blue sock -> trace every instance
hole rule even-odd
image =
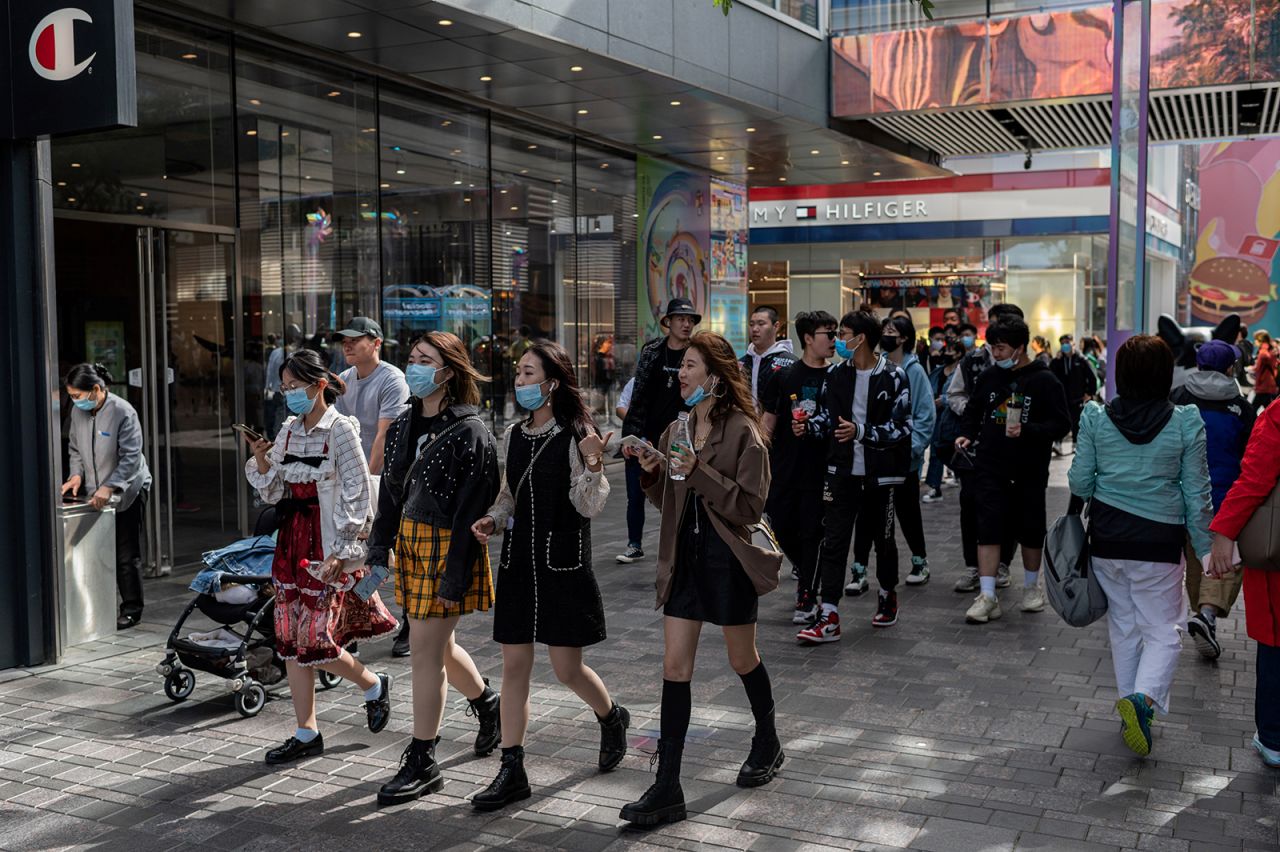
[[[982,595],[989,597],[995,597],[995,587],[996,577],[981,576],[979,579],[980,583],[980,590]]]
[[[1037,585],[1039,575],[1039,571],[1024,570],[1024,588],[1031,588]]]
[[[319,734],[318,730],[314,730],[300,727],[296,729],[294,736],[297,740],[305,744],[313,741]]]
[[[379,677],[376,681],[375,685],[364,691],[364,701],[374,701],[383,697],[383,680]]]

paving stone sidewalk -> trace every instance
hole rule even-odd
[[[556,682],[543,654],[536,669],[527,761],[534,798],[498,814],[476,815],[464,800],[490,781],[498,760],[470,756],[474,724],[452,691],[440,751],[447,783],[442,792],[405,808],[378,809],[373,794],[394,771],[410,730],[408,665],[390,658],[388,643],[364,645],[363,660],[398,677],[394,720],[380,736],[366,732],[359,693],[347,684],[319,696],[326,755],[283,770],[264,766],[263,751],[291,734],[294,723],[287,691],[280,689],[258,718],[241,719],[223,682],[201,674],[191,699],[170,703],[154,670],[169,629],[189,597],[183,579],[148,581],[146,623],[111,640],[79,648],[60,666],[0,673],[0,849],[190,850],[367,849],[688,849],[1155,850],[1280,850],[1280,772],[1264,768],[1247,744],[1253,732],[1253,647],[1245,638],[1242,611],[1219,623],[1224,654],[1216,664],[1200,660],[1188,639],[1174,689],[1172,715],[1159,721],[1152,758],[1135,759],[1120,741],[1104,625],[1069,629],[1051,613],[1018,613],[1021,573],[1004,596],[1006,617],[983,628],[963,623],[969,596],[952,593],[959,557],[957,493],[923,508],[934,579],[925,587],[902,587],[899,624],[873,632],[871,596],[844,602],[844,641],[819,648],[798,648],[791,623],[792,581],[760,603],[760,648],[772,675],[787,763],[775,783],[749,792],[732,785],[750,742],[753,720],[715,629],[706,630],[693,686],[694,712],[685,764],[690,820],[645,833],[622,827],[616,812],[652,782],[648,756],[657,734],[662,650],[660,614],[652,610],[653,561],[617,566],[612,557],[625,544],[624,489],[616,474],[610,506],[595,526],[595,564],[609,614],[609,640],[588,652],[588,659],[633,717],[632,752],[613,775],[594,772],[598,731],[591,712]],[[482,614],[465,619],[458,638],[487,676],[500,681],[500,654]],[[1065,460],[1055,462],[1051,512],[1065,505]]]

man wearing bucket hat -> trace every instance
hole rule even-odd
[[[685,407],[681,396],[678,375],[684,355],[696,327],[702,320],[690,299],[674,298],[669,301],[661,323],[667,334],[648,343],[641,349],[636,368],[631,402],[623,426],[623,437],[633,435],[644,439],[656,447],[663,432]],[[626,467],[627,496],[628,548],[616,558],[619,563],[628,564],[644,557],[642,542],[644,526],[645,496],[640,485],[640,465],[630,451],[623,450],[627,456]]]

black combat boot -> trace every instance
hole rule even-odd
[[[736,783],[740,787],[748,788],[762,786],[772,780],[784,761],[784,756],[774,723],[774,713],[772,708],[767,715],[758,719],[756,733],[753,737],[750,753],[740,770]]]
[[[523,764],[524,750],[520,745],[502,749],[502,754],[500,768],[495,778],[487,788],[474,796],[471,803],[476,811],[494,811],[500,809],[513,802],[528,799],[531,795],[531,790]]]
[[[435,758],[435,749],[441,738],[437,737],[431,742],[413,739],[402,755],[399,771],[392,779],[381,787],[378,794],[378,804],[383,805],[401,804],[415,800],[425,794],[437,792],[442,788],[444,782]]]
[[[479,729],[474,746],[474,753],[481,757],[489,755],[498,745],[501,739],[500,720],[500,694],[490,689],[488,679],[484,678],[485,689],[481,696],[473,700],[468,700],[469,708],[465,714],[478,717]]]
[[[637,826],[652,826],[684,820],[687,816],[685,801],[679,779],[681,761],[684,745],[683,741],[659,740],[657,753],[654,758],[658,765],[656,780],[639,800],[623,807],[620,812],[621,818]]]
[[[597,717],[601,730],[599,761],[599,769],[603,772],[611,771],[619,765],[628,750],[627,733],[630,722],[629,712],[615,702],[609,714],[603,717]]]

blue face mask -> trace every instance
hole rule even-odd
[[[976,342],[975,337],[971,335],[964,335],[961,339],[966,350],[973,348]]]
[[[530,411],[538,410],[545,404],[550,397],[550,393],[545,394],[541,393],[541,384],[517,386],[515,390],[516,402],[523,408]]]
[[[314,408],[316,399],[308,396],[307,391],[309,386],[286,391],[284,395],[287,407],[294,415],[304,416],[310,413]]]
[[[82,398],[72,400],[74,406],[81,411],[90,412],[94,411],[99,403],[92,398],[87,396]]]
[[[433,394],[440,386],[436,381],[437,368],[433,365],[409,364],[405,371],[405,378],[411,392],[416,398],[425,398]]]
[[[851,360],[859,347],[856,345],[851,348],[845,340],[837,338],[834,342],[835,351],[838,356],[846,360]]]
[[[708,395],[706,390],[702,385],[698,385],[689,396],[683,398],[684,403],[691,407],[696,405],[706,399]]]
[[[998,367],[1005,370],[1012,369],[1016,362],[1015,358],[1008,358],[1010,359],[998,360],[994,363]]]
[[[1071,354],[1073,349],[1072,344],[1068,343],[1063,343],[1061,346],[1061,351],[1064,355],[1067,354]]]

